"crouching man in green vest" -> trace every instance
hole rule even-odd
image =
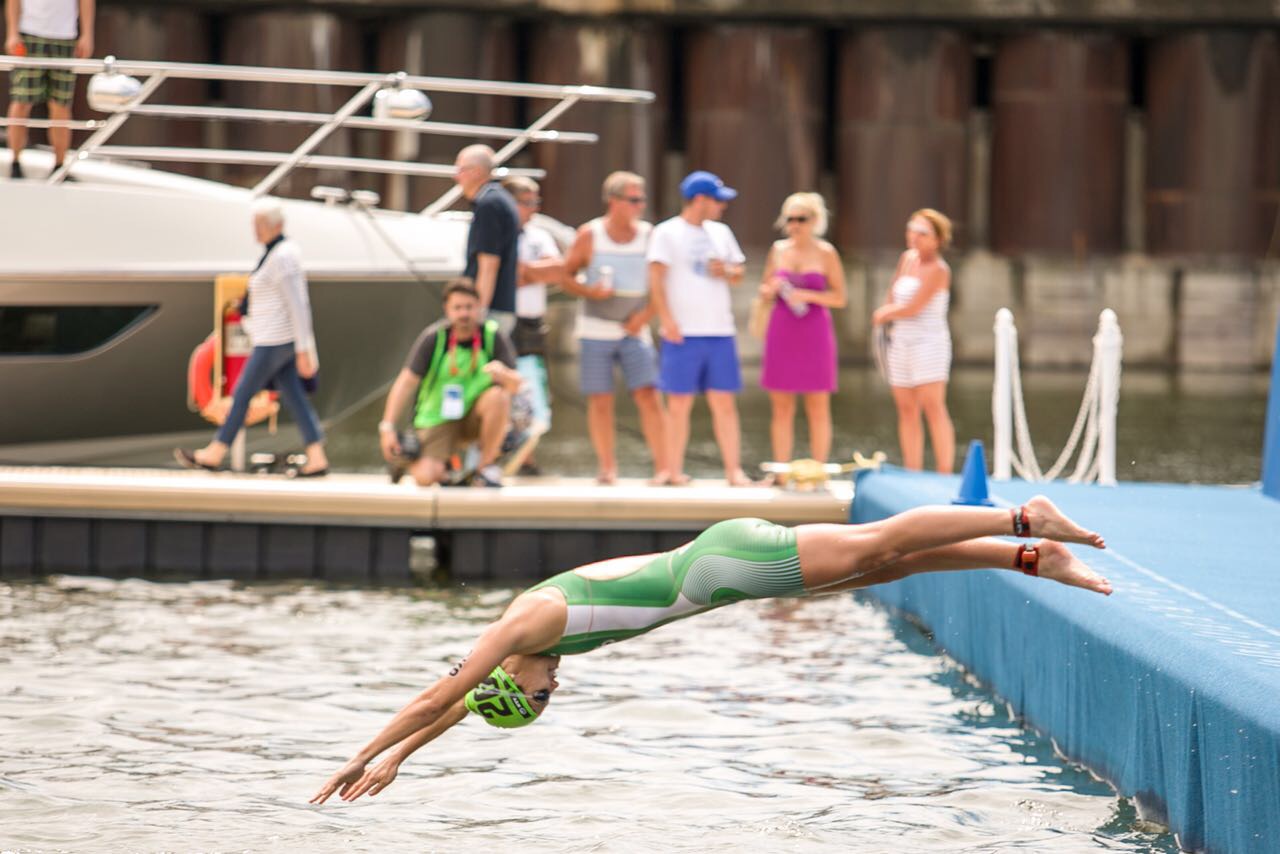
[[[426,328],[412,347],[407,361],[390,390],[379,427],[382,456],[394,466],[405,460],[396,425],[410,401],[415,401],[412,421],[422,448],[417,459],[408,464],[407,471],[419,485],[426,486],[443,480],[449,458],[472,442],[480,442],[480,463],[473,481],[478,485],[501,486],[502,471],[496,463],[509,425],[510,400],[521,384],[514,347],[495,321],[484,321],[479,296],[470,278],[448,282],[443,293],[445,318]]]

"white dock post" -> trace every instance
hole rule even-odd
[[[1012,473],[1012,356],[1017,346],[1017,339],[1012,312],[1006,308],[1001,308],[997,313],[994,327],[995,339],[993,396],[992,401],[993,429],[993,480],[1010,480]]]
[[[1098,332],[1095,338],[1095,359],[1101,359],[1099,372],[1098,481],[1099,485],[1116,485],[1116,427],[1122,356],[1123,339],[1115,312],[1108,308],[1101,311]]]
[[[238,431],[230,449],[231,457],[231,470],[238,472],[242,472],[246,470],[246,432],[243,428]]]

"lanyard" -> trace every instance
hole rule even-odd
[[[456,376],[458,372],[456,360],[457,335],[455,330],[451,328],[449,333],[448,344],[449,366],[451,376]],[[480,338],[478,330],[472,337],[472,361],[474,362],[478,359],[478,355],[480,351]]]

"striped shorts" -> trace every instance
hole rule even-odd
[[[909,336],[891,333],[885,356],[886,377],[890,386],[900,388],[910,388],[933,383],[948,382],[952,356],[951,336],[944,330],[939,335]]]
[[[75,73],[70,70],[38,68],[14,69],[10,74],[10,100],[21,103],[36,103],[53,102],[64,105],[71,105],[75,90]],[[19,34],[27,52],[28,58],[49,58],[68,59],[73,57],[76,41],[72,39],[51,39],[25,34]]]
[[[580,390],[583,395],[612,394],[615,386],[614,364],[620,365],[627,386],[630,391],[657,385],[658,379],[658,363],[656,351],[650,343],[637,337],[628,336],[618,340],[580,338]]]

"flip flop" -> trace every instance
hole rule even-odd
[[[174,448],[173,455],[177,462],[185,468],[193,470],[202,470],[215,472],[220,470],[220,466],[215,466],[202,463],[196,459],[194,452],[179,448]]]

